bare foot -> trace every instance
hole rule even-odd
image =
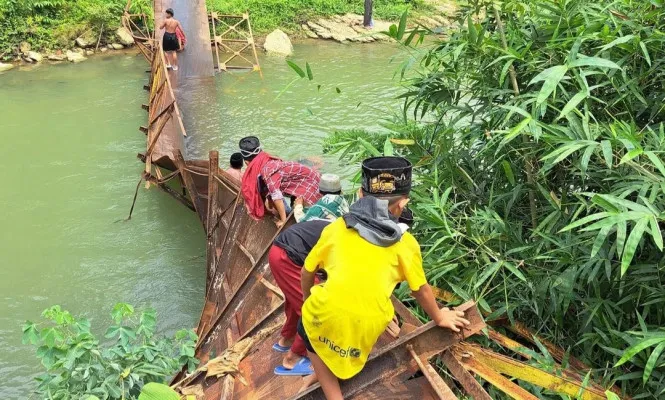
[[[281,337],[278,342],[279,346],[284,347],[290,347],[293,343],[295,338],[291,338],[289,339],[282,337]]]
[[[303,381],[303,385],[300,388],[298,393],[300,393],[306,390],[318,382],[318,378],[316,377],[316,373],[311,374],[311,375],[304,377]]]
[[[303,357],[297,355],[291,351],[288,351],[284,357],[283,360],[282,365],[287,369],[293,369],[296,365]]]

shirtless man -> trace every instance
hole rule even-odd
[[[178,28],[184,31],[179,21],[173,18],[174,14],[173,9],[170,8],[166,10],[166,18],[159,28],[165,30],[162,43],[166,58],[167,68],[171,68],[175,71],[178,71],[177,60],[177,55],[176,51],[180,49],[179,41],[176,32]]]

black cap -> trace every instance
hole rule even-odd
[[[241,155],[244,159],[248,159],[253,157],[260,153],[261,149],[260,142],[258,138],[254,136],[249,136],[241,139],[239,143],[239,147]]]
[[[367,194],[379,196],[405,195],[409,193],[411,189],[412,173],[412,164],[404,158],[400,157],[377,157],[364,160],[362,164],[362,189]]]
[[[409,226],[410,227],[413,225],[414,219],[412,210],[407,207],[408,208],[404,208],[398,220],[398,222],[403,223]]]

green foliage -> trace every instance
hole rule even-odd
[[[123,12],[126,5],[126,0],[0,0],[0,59],[14,56],[20,43],[27,42],[36,50],[72,47],[75,39],[80,35],[90,32],[98,36],[104,26],[104,32],[111,34],[120,25]],[[132,1],[132,12],[151,12],[151,4],[148,0]]]
[[[414,38],[430,32],[392,29],[394,37],[401,36],[416,60],[408,60],[401,72],[405,86],[403,113],[384,135],[371,135],[362,131],[338,132],[327,141],[326,149],[354,162],[375,153],[391,137],[395,153],[409,158],[417,168],[412,202],[417,221],[414,231],[422,245],[429,281],[463,299],[475,298],[491,320],[500,316],[522,321],[588,364],[597,367],[592,376],[608,384],[615,383],[636,398],[661,398],[665,392],[665,341],[663,337],[665,286],[662,227],[665,222],[665,132],[664,117],[665,11],[662,5],[644,1],[531,0],[495,2],[465,1],[456,26],[445,40],[430,40],[427,48],[413,48]],[[506,46],[502,39],[496,14],[503,23]],[[530,387],[541,398],[554,397]]]
[[[300,25],[315,17],[350,13],[363,14],[364,1],[354,0],[206,0],[209,10],[225,14],[240,14],[250,11],[252,26],[255,32],[260,34],[269,32],[274,29],[279,28],[289,31],[299,30]],[[419,11],[427,12],[430,8],[424,0],[415,1],[395,0],[374,0],[374,16],[381,19],[398,20],[407,6]]]
[[[105,341],[101,343],[91,330],[90,322],[84,318],[75,318],[67,311],[56,305],[42,312],[45,323],[38,324],[28,321],[23,325],[23,342],[37,346],[37,356],[46,370],[44,374],[39,376],[37,392],[45,398],[54,399],[98,398],[103,399],[137,399],[142,388],[151,382],[164,383],[185,364],[191,372],[198,361],[193,357],[197,336],[192,330],[178,331],[173,339],[160,338],[155,335],[156,315],[155,310],[147,309],[139,313],[129,304],[117,303],[111,313],[113,323],[105,333]]]

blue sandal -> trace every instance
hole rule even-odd
[[[282,346],[278,344],[280,343],[275,343],[272,347],[272,349],[280,353],[285,353],[289,351],[291,346]]]
[[[295,366],[293,369],[288,369],[281,365],[275,368],[274,371],[275,375],[282,376],[307,376],[313,374],[314,370],[313,372],[311,361],[307,357],[303,357]]]

